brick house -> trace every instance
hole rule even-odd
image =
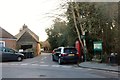
[[[49,42],[48,41],[47,39],[46,41],[42,42],[42,46],[45,52],[50,52],[51,47]]]
[[[6,47],[16,49],[16,42],[17,38],[16,38],[11,34],[1,27],[0,28],[0,48],[1,46]]]
[[[34,56],[36,56],[40,54],[40,46],[39,37],[34,33],[24,24],[22,29],[20,29],[20,32],[16,35],[15,36],[17,39],[17,49],[20,50],[18,49],[23,49],[24,51],[28,50],[32,50],[34,52]]]

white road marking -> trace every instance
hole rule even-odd
[[[45,60],[47,57],[44,57]]]
[[[113,73],[118,74],[118,72],[110,72]]]
[[[10,63],[3,63],[1,64],[0,65],[8,65]]]
[[[32,64],[30,65],[36,66],[39,64]]]
[[[29,64],[36,63],[39,61],[35,61],[33,62],[28,62]]]
[[[79,69],[83,69],[78,67],[75,68],[71,65],[72,66],[68,65],[53,65],[55,64],[51,65],[43,64],[38,64],[41,63],[46,63],[42,61],[41,62],[37,61],[33,61],[35,62],[25,63],[4,63],[4,65],[15,65],[13,66],[17,65],[24,66],[30,65],[28,66],[35,66],[48,67],[49,66],[55,68],[56,67],[57,68],[61,67],[62,68],[68,68]],[[40,63],[35,63],[38,62]]]
[[[50,65],[53,67],[60,67],[60,65]]]
[[[39,62],[42,63],[46,63],[44,62]]]
[[[22,63],[24,64],[19,64],[22,65],[29,65],[26,63]]]
[[[19,65],[17,64],[9,64],[12,65]]]
[[[60,67],[67,68],[72,68],[72,66],[62,66]]]
[[[73,68],[76,69],[84,69],[82,68]]]
[[[42,66],[50,66],[48,65],[39,65]]]

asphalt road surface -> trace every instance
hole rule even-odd
[[[0,74],[2,74],[2,78],[118,78],[118,73],[116,72],[107,71],[91,69],[87,68],[82,68],[77,66],[77,64],[69,63],[61,65],[60,66],[57,62],[53,62],[51,58],[51,54],[49,53],[42,53],[42,54],[38,56],[33,58],[25,59],[21,62],[4,62],[0,64],[1,69],[0,69],[2,73],[1,72]]]

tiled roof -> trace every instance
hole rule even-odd
[[[14,36],[1,27],[0,28],[0,38],[7,38],[12,39],[16,39]]]
[[[17,38],[17,42],[22,36],[22,34],[23,36],[25,32],[28,32],[38,43],[39,41],[39,37],[33,32],[28,28],[26,28],[22,30],[16,35],[14,36]]]

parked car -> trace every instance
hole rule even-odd
[[[34,52],[33,49],[29,48],[31,49],[21,50],[21,49],[18,51],[24,55],[24,59],[31,58],[35,57],[34,56]]]
[[[18,61],[22,61],[24,57],[24,55],[20,53],[19,53],[16,51],[10,48],[2,47],[0,47],[0,56],[1,60],[0,61],[13,61],[17,60]]]
[[[44,52],[44,48],[41,48],[41,52]]]
[[[52,60],[54,61],[58,61],[59,64],[61,64],[65,62],[73,62],[77,63],[79,59],[78,53],[76,49],[77,48],[71,47],[60,47],[58,48],[53,50],[52,55]]]

